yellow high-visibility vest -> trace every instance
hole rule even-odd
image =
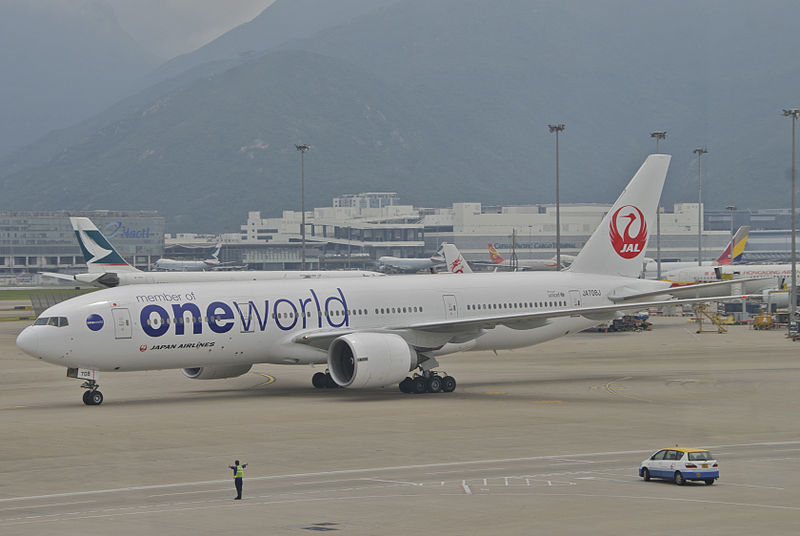
[[[242,478],[243,476],[243,469],[242,465],[237,465],[236,467],[235,478]]]

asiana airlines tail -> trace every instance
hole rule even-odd
[[[729,281],[672,289],[669,282],[637,279],[670,160],[670,155],[650,154],[567,271],[555,272],[468,273],[361,278],[339,278],[216,282],[207,281],[119,286],[64,301],[48,309],[16,338],[19,348],[34,357],[66,368],[68,376],[84,380],[84,403],[96,406],[104,401],[98,385],[99,373],[180,368],[186,377],[199,380],[235,377],[247,373],[254,364],[327,364],[327,373],[319,372],[311,379],[315,387],[337,386],[352,389],[370,389],[399,384],[400,390],[410,393],[454,391],[456,378],[439,371],[439,359],[446,355],[469,350],[497,350],[524,347],[568,335],[613,318],[620,311],[660,305],[701,301],[730,292]]]

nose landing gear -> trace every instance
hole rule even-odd
[[[84,404],[89,405],[100,405],[103,401],[103,397],[102,393],[98,390],[99,384],[93,380],[88,380],[81,385],[81,387],[88,390],[83,394],[83,400]]]

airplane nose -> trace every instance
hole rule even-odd
[[[16,340],[17,346],[23,351],[31,356],[38,357],[39,342],[39,338],[31,327],[26,327],[18,336]]]

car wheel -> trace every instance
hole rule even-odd
[[[684,477],[680,471],[676,471],[674,475],[674,480],[675,484],[680,485],[678,486],[684,485],[685,481]]]
[[[713,485],[715,480],[716,479],[706,479],[705,482],[706,485]]]
[[[651,477],[650,476],[649,470],[647,468],[643,468],[642,473],[642,477],[644,480],[645,481],[650,481]]]

